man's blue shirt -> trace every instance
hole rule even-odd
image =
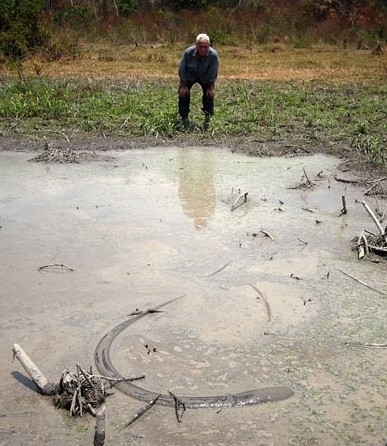
[[[182,81],[192,83],[199,81],[204,84],[214,84],[217,77],[219,61],[217,52],[211,47],[209,47],[208,54],[203,57],[199,57],[196,46],[194,45],[187,48],[184,52],[179,65],[179,76]]]

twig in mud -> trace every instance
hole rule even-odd
[[[297,238],[299,241],[305,245],[306,245],[308,244],[309,243],[299,238]]]
[[[1,426],[0,425],[0,429],[5,432],[10,433],[17,433],[17,431],[12,429],[5,428]]]
[[[79,373],[85,378],[88,383],[90,387],[95,389],[96,388],[95,384],[91,381],[87,373],[88,372],[83,371],[83,369],[77,364],[76,366]]]
[[[209,277],[210,277],[217,274],[222,271],[232,263],[232,260],[231,260],[228,262],[219,269],[213,272],[206,276]]]
[[[27,416],[35,415],[35,413],[29,412],[18,412],[16,413],[10,413],[0,414],[0,418],[9,417]]]
[[[264,295],[258,288],[253,285],[250,284],[251,287],[257,292],[258,296],[258,298],[261,298],[265,306],[267,314],[268,322],[270,322],[272,318],[272,314],[270,306],[267,300]]]
[[[365,256],[365,250],[363,238],[364,234],[364,230],[363,232],[358,238],[357,244],[358,258],[360,260],[364,258]]]
[[[169,394],[173,397],[175,405],[174,404],[176,418],[179,424],[180,423],[181,423],[183,415],[186,410],[186,405],[177,397],[170,391],[169,390]]]
[[[368,347],[383,348],[387,348],[387,343],[370,343],[352,342],[345,342],[345,345],[357,347]]]
[[[111,381],[110,384],[110,385],[112,388],[117,384],[121,382],[123,382],[130,381],[130,382],[138,380],[145,379],[145,374],[143,374],[141,375],[128,378],[118,379],[115,382]],[[112,380],[112,378],[105,378],[106,380]]]
[[[157,310],[150,308],[151,309],[141,310],[137,309],[128,314],[127,316],[131,316],[151,313],[160,313],[164,311],[160,310]]]
[[[364,194],[365,195],[369,195],[372,190],[373,192],[373,188],[374,189],[382,182],[387,178],[386,176],[385,176],[371,182],[374,183]]]
[[[313,187],[314,185],[314,184],[309,178],[306,172],[305,167],[303,167],[303,176],[299,184],[288,189],[309,189]]]
[[[379,220],[381,224],[383,222],[386,216],[387,212],[387,205],[386,205],[384,210],[382,214],[380,216],[380,220]]]
[[[43,271],[41,270],[48,269],[57,268],[64,269],[70,271],[74,271],[74,269],[64,264],[61,264],[57,263],[55,264],[49,264],[41,266],[36,269],[39,271]]]
[[[231,207],[231,211],[233,211],[247,202],[247,200],[248,192],[244,192],[239,195],[238,196],[234,201]]]
[[[346,199],[346,198],[345,194],[342,194],[342,208],[340,212],[340,216],[341,215],[347,214]]]
[[[116,378],[108,377],[101,375],[93,375],[93,377],[97,379],[101,379],[107,381],[111,387],[121,382],[129,381],[133,381],[143,379],[145,379],[145,374],[143,374],[141,375],[128,378],[124,378],[120,379]]]
[[[274,241],[274,239],[272,235],[266,231],[262,229],[259,231],[262,233],[267,237],[273,241]]]
[[[158,394],[157,396],[146,405],[140,409],[140,411],[136,413],[132,419],[124,426],[119,430],[122,430],[128,427],[132,424],[148,411],[154,406],[161,394]]]
[[[368,256],[369,254],[369,248],[368,241],[363,232],[362,236],[362,240],[364,245],[365,255]]]
[[[386,293],[375,288],[371,286],[359,279],[358,279],[352,275],[342,270],[338,269],[340,272],[356,281],[357,282],[370,289],[373,291],[377,292],[377,293],[382,295],[386,295]]]
[[[360,260],[364,258],[369,255],[369,246],[368,241],[365,235],[364,234],[364,229],[360,235],[359,235],[357,243],[358,259]]]
[[[305,298],[301,296],[300,297],[301,301],[302,300],[304,306],[306,306],[307,303],[312,301],[312,299],[310,298]]]
[[[274,209],[276,211],[280,212],[284,212],[283,208],[282,210],[282,205],[285,203],[281,200],[279,200],[279,207]]]
[[[305,176],[307,182],[311,185],[313,184],[309,178],[306,172],[305,167],[303,167],[304,176]]]

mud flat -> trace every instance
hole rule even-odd
[[[91,445],[95,425],[92,417],[72,418],[52,406],[50,399],[40,396],[17,362],[12,363],[12,344],[19,343],[52,381],[59,379],[64,367],[94,367],[94,350],[102,337],[136,310],[143,310],[179,296],[185,296],[157,313],[149,314],[122,332],[111,347],[111,361],[123,376],[147,375],[141,385],[154,392],[190,396],[233,394],[252,389],[277,386],[290,387],[295,394],[282,402],[247,407],[216,410],[187,410],[178,424],[173,409],[157,405],[128,429],[117,432],[144,404],[117,391],[107,402],[107,445],[313,445],[380,445],[387,441],[385,360],[387,351],[374,345],[386,343],[386,307],[385,262],[359,261],[350,243],[363,229],[376,230],[360,202],[365,199],[374,207],[375,199],[363,196],[366,188],[335,180],[339,159],[321,155],[263,159],[209,147],[162,147],[109,153],[109,157],[73,164],[29,163],[36,153],[0,152],[1,189],[0,194],[1,284],[1,374],[0,445]],[[247,192],[246,201],[231,211],[237,197]],[[346,198],[347,214],[341,215],[343,193]],[[387,205],[381,198],[377,203],[382,209]]]

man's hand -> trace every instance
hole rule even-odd
[[[211,99],[213,99],[215,95],[214,87],[212,86],[210,87],[206,90],[206,96]]]
[[[178,95],[181,97],[187,97],[189,94],[189,90],[188,86],[184,85],[180,85],[178,91]]]

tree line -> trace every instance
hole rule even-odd
[[[81,31],[92,21],[101,24],[109,24],[113,26],[121,20],[130,19],[135,14],[144,16],[158,13],[166,15],[170,13],[173,20],[185,11],[211,15],[215,12],[233,18],[233,24],[240,21],[243,28],[242,17],[259,18],[260,22],[270,23],[273,18],[278,21],[281,16],[296,17],[303,23],[334,21],[345,27],[354,29],[360,25],[378,30],[378,38],[387,41],[387,0],[0,0],[0,54],[4,58],[19,59],[28,55],[49,42],[51,30],[64,26],[71,27],[76,23]]]

